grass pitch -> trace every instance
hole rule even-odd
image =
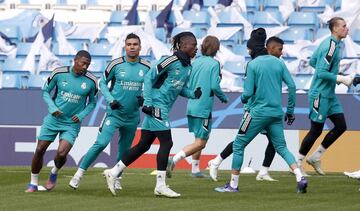
[[[220,180],[216,183],[207,178],[203,179],[196,179],[189,176],[189,171],[177,170],[173,173],[173,178],[166,180],[172,189],[182,194],[181,198],[173,199],[154,196],[153,191],[155,184],[155,176],[150,175],[151,169],[127,169],[123,176],[122,182],[123,190],[119,191],[118,196],[113,197],[105,185],[105,180],[101,174],[103,169],[91,168],[86,174],[77,190],[71,189],[68,185],[71,177],[75,172],[76,168],[65,168],[60,171],[56,188],[50,192],[24,193],[30,178],[30,167],[0,167],[0,210],[133,210],[256,210],[360,210],[360,182],[354,179],[350,179],[339,173],[329,173],[325,176],[318,176],[314,174],[308,178],[309,185],[307,194],[297,194],[294,176],[287,172],[271,172],[272,176],[280,182],[262,182],[254,180],[256,175],[241,175],[239,183],[241,193],[216,193],[213,188],[226,184],[230,176],[230,171],[220,171]],[[40,177],[40,185],[45,185],[50,168],[44,168]]]

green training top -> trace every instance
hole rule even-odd
[[[49,77],[43,88],[43,100],[47,103],[49,112],[50,115],[56,111],[60,111],[63,113],[56,119],[65,123],[74,123],[71,119],[75,114],[81,121],[96,107],[96,97],[98,89],[97,86],[97,80],[95,76],[89,72],[84,75],[79,75],[75,74],[72,67],[61,67],[55,69]],[[51,95],[51,91],[55,89],[52,97]]]
[[[214,96],[215,95],[223,102],[228,100],[224,93],[222,91],[220,85],[221,76],[220,71],[220,65],[218,61],[213,58],[209,56],[200,56],[192,63],[192,67],[193,66],[188,85],[189,89],[194,90],[198,87],[201,87],[202,94],[199,99],[189,99],[187,106],[187,115],[203,118],[209,118],[211,112],[213,108]]]
[[[153,106],[156,108],[160,108],[161,116],[162,119],[166,119],[176,99],[179,94],[185,97],[190,98],[195,98],[194,94],[194,90],[191,90],[186,87],[187,82],[191,73],[192,67],[191,65],[183,66],[182,64],[176,55],[172,55],[162,60],[151,68],[145,77],[144,84],[144,105],[149,106]]]
[[[126,60],[126,57],[121,57],[111,61],[107,67],[100,81],[100,87],[101,91],[105,98],[107,103],[107,109],[108,113],[111,112],[111,114],[120,118],[124,120],[130,120],[135,117],[139,117],[139,109],[138,100],[137,96],[141,96],[144,78],[150,67],[150,63],[147,61],[139,58],[139,60],[135,62],[130,62]],[[117,100],[122,106],[121,108],[113,110],[110,107],[110,103],[115,100]],[[107,86],[110,81],[110,88]]]
[[[340,58],[339,43],[341,42],[336,40],[333,35],[331,35],[321,43],[319,47],[315,51],[312,56],[310,60],[310,65],[315,68],[315,72],[312,81],[309,92],[309,96],[317,98],[320,95],[326,98],[331,98],[335,97],[336,78],[339,71]]]
[[[248,103],[249,99],[252,98],[250,112],[252,116],[263,116],[278,117],[282,118],[283,114],[282,107],[282,82],[284,81],[288,88],[288,96],[289,98],[287,108],[287,113],[292,114],[294,113],[294,109],[296,98],[296,86],[286,66],[282,60],[271,55],[263,55],[256,58],[248,63],[247,68],[247,73],[244,85],[244,91],[241,97],[241,101],[244,103]]]

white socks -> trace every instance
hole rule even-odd
[[[264,175],[268,174],[268,171],[269,167],[262,166],[258,174],[259,175]]]
[[[80,168],[78,168],[78,169],[74,176],[80,178],[82,178],[84,174],[85,170]]]
[[[296,181],[299,182],[301,181],[301,179],[303,176],[301,172],[300,168],[297,168],[293,170],[294,173],[296,177]]]
[[[320,160],[320,159],[322,155],[326,150],[322,145],[319,145],[319,146],[316,150],[310,157],[309,159],[315,160],[316,161]]]
[[[180,161],[180,160],[185,158],[186,156],[185,152],[182,150],[178,152],[173,158],[173,160],[174,164],[175,164]]]
[[[200,172],[199,163],[201,161],[197,160],[192,160],[192,172],[193,174],[196,173]]]
[[[217,155],[212,161],[214,165],[219,166],[221,164],[223,160],[221,156],[219,155]]]
[[[305,156],[301,154],[300,155],[299,153],[298,158],[297,164],[299,167],[303,165],[302,164],[305,158]]]
[[[126,165],[120,160],[111,170],[111,175],[116,178],[117,178],[121,171],[122,172],[126,167]]]
[[[35,174],[31,173],[31,179],[30,184],[38,186],[39,174]]]
[[[237,175],[231,174],[230,186],[233,188],[237,188],[238,187],[239,175]]]
[[[60,169],[58,169],[55,165],[51,170],[51,174],[57,174]]]
[[[157,170],[156,183],[156,187],[165,186],[166,186],[165,180],[166,178],[166,171],[161,171]]]

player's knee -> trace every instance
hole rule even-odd
[[[45,154],[46,150],[46,148],[44,147],[38,146],[35,151],[35,155],[42,156]]]
[[[311,135],[311,136],[316,137],[316,138],[320,136],[322,132],[322,130],[318,130],[314,128],[311,128],[309,132]]]
[[[142,143],[140,142],[137,147],[138,147],[137,150],[138,150],[142,153],[144,153],[150,149],[151,145],[151,144]]]
[[[342,133],[346,131],[347,129],[347,127],[346,122],[340,122],[342,123],[337,123],[335,126],[336,131],[340,133]]]

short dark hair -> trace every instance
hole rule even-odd
[[[82,57],[89,58],[87,59],[91,60],[91,57],[88,51],[84,50],[80,50],[80,52],[79,50],[75,56],[75,59],[78,59]]]
[[[141,45],[141,41],[139,37],[139,36],[133,33],[131,33],[127,35],[125,41],[125,42],[129,39],[137,39]]]
[[[272,42],[273,42],[283,45],[284,43],[284,42],[281,38],[274,36],[270,37],[266,42],[266,47],[268,47],[268,45]]]
[[[220,47],[220,42],[218,38],[214,36],[207,36],[203,41],[201,47],[201,51],[204,56],[209,56],[214,57],[219,49]]]
[[[174,36],[172,40],[172,50],[176,51],[179,50],[179,46],[180,44],[183,40],[183,39],[187,37],[191,37],[195,39],[196,41],[196,39],[195,35],[191,32],[187,31],[183,32],[182,32]]]
[[[327,24],[329,24],[329,28],[331,32],[332,32],[334,28],[337,24],[337,23],[339,20],[343,20],[343,21],[345,20],[341,17],[334,17],[327,21]]]

